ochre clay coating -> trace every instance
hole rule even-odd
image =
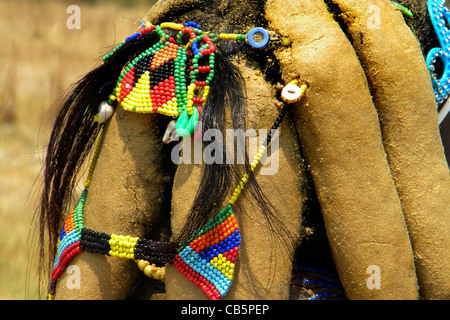
[[[336,0],[353,41],[353,45],[363,66],[372,91],[374,103],[379,113],[384,145],[404,212],[414,252],[417,272],[421,293],[425,299],[450,299],[450,174],[444,154],[440,136],[436,106],[429,74],[419,44],[405,23],[401,14],[389,1],[373,0],[363,2],[352,0]],[[374,12],[368,9],[374,6],[380,10],[379,27],[375,28],[369,21]]]
[[[296,122],[305,155],[309,164],[323,214],[328,236],[334,259],[348,298],[353,299],[418,299],[418,290],[412,250],[400,202],[385,154],[377,113],[372,101],[366,77],[352,46],[322,1],[271,0],[266,3],[266,16],[272,28],[293,41],[291,48],[278,50],[276,55],[280,62],[284,81],[288,82],[299,77],[308,84],[308,89],[304,100],[296,105]],[[379,289],[371,287],[367,282],[372,266],[377,266],[381,273],[381,281]]]
[[[103,146],[93,177],[87,198],[84,213],[84,226],[93,230],[110,234],[130,235],[134,237],[143,237],[148,229],[149,221],[155,221],[160,214],[164,188],[164,176],[159,172],[163,163],[161,150],[162,146],[157,118],[153,115],[142,115],[125,112],[121,108],[117,108],[108,125]],[[85,252],[81,252],[70,264],[80,267],[80,288],[75,290],[67,286],[70,274],[64,273],[58,283],[55,299],[124,299],[135,279],[138,271],[137,265],[134,261]]]
[[[293,46],[276,51],[284,83],[299,78],[309,85],[303,100],[293,106],[295,127],[288,113],[280,128],[279,153],[279,171],[274,175],[263,175],[257,170],[257,181],[289,230],[290,237],[283,238],[295,247],[301,235],[301,215],[306,197],[304,187],[307,183],[296,132],[299,136],[320,202],[334,259],[348,299],[418,299],[418,278],[422,297],[429,299],[449,299],[449,173],[440,141],[432,89],[418,43],[407,28],[399,11],[388,0],[335,0],[347,25],[351,44],[321,0],[267,0],[265,13],[270,28],[290,38]],[[174,238],[180,232],[201,179],[203,165],[179,164],[173,185],[172,212],[163,211],[162,205],[168,195],[163,160],[160,123],[155,115],[137,115],[117,108],[106,133],[105,141],[89,192],[84,213],[84,226],[95,231],[142,237],[163,215],[172,215],[171,225]],[[234,210],[239,222],[242,239],[235,280],[225,299],[288,299],[293,257],[273,233],[251,196],[245,190]],[[56,299],[123,299],[135,280],[138,271],[134,261],[81,252],[70,264],[80,267],[81,289],[75,290],[68,288],[69,274],[64,273],[58,283]],[[183,21],[207,10],[199,19],[215,25],[210,31],[248,32],[263,15],[253,1],[227,1],[175,0],[158,2],[147,15],[146,19],[155,23],[162,17],[168,16]],[[234,62],[243,74],[249,100],[247,129],[269,129],[277,115],[275,91],[254,64],[235,57]],[[152,296],[158,299],[207,299],[206,295],[171,265],[166,265],[166,294]],[[374,266],[380,270],[380,288],[371,287],[371,272]],[[380,9],[380,28],[373,28],[371,4]]]
[[[242,240],[236,267],[236,277],[225,299],[288,299],[293,257],[283,244],[270,228],[251,195],[245,190],[242,194],[234,210],[239,223]],[[291,239],[281,233],[277,236],[282,236],[295,247],[300,234],[301,214],[305,200],[303,166],[299,153],[295,131],[287,115],[280,128],[279,149],[278,154],[279,168],[275,175],[262,175],[260,170],[256,170],[256,178],[263,192],[279,212],[279,217],[289,230]],[[269,130],[278,113],[274,90],[262,77],[260,72],[249,64],[240,63],[239,68],[246,82],[248,99],[248,119],[247,128],[262,129]],[[175,237],[183,225],[193,200],[193,196],[199,185],[203,167],[199,165],[179,164],[174,180],[172,204],[172,228]],[[177,270],[173,265],[166,265],[166,287],[168,299],[207,299],[206,295]],[[250,163],[255,155],[249,152]]]

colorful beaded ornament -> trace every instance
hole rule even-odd
[[[222,299],[228,291],[234,278],[236,260],[238,255],[241,241],[239,225],[232,207],[238,199],[249,178],[248,174],[244,174],[234,191],[226,207],[204,225],[195,231],[185,243],[161,242],[143,238],[102,233],[85,228],[83,222],[83,211],[93,174],[100,152],[105,132],[104,125],[113,112],[112,104],[116,100],[126,110],[134,112],[160,113],[178,118],[177,133],[181,136],[187,136],[193,133],[193,128],[189,128],[192,119],[197,120],[196,109],[202,107],[207,97],[207,93],[214,74],[214,42],[220,39],[246,40],[245,35],[222,34],[217,37],[210,33],[203,33],[197,24],[190,22],[184,25],[169,23],[153,26],[143,21],[141,31],[130,37],[126,41],[154,31],[161,35],[161,41],[139,55],[125,66],[117,82],[117,86],[107,102],[101,102],[96,119],[101,126],[100,133],[89,170],[84,190],[74,210],[68,217],[60,234],[51,277],[52,281],[48,298],[53,299],[55,293],[57,281],[73,257],[83,251],[134,260],[145,274],[160,279],[164,277],[160,269],[153,264],[172,264],[184,275],[204,292],[211,300]],[[284,116],[290,103],[299,101],[305,93],[306,85],[294,80],[286,86],[281,95],[285,103],[250,167],[254,171]],[[279,37],[265,36],[268,32],[263,29],[258,29],[250,34],[251,38],[257,32],[261,32],[264,37],[260,43],[246,37],[250,45],[260,47],[272,40],[277,43],[288,44],[286,40]],[[163,32],[161,28],[168,28],[180,31],[177,36],[178,42]],[[182,47],[181,41],[185,35],[189,35],[189,42]],[[199,66],[199,61],[206,57],[209,65]],[[124,43],[103,58],[107,60]],[[190,76],[188,84],[185,75],[187,70]],[[206,78],[200,80],[199,74],[204,74]],[[198,46],[200,41],[204,41],[204,45]],[[203,89],[202,93],[197,92],[199,88]]]
[[[448,100],[450,89],[450,31],[448,27],[450,19],[450,10],[445,6],[446,0],[428,0],[428,9],[432,24],[434,28],[441,47],[432,49],[427,53],[426,63],[430,73],[436,100],[438,106]],[[445,104],[439,112],[439,122],[441,123],[449,112],[449,107]],[[436,71],[435,64],[437,59],[442,60],[443,68],[442,75],[439,79],[435,71]]]
[[[210,85],[214,76],[216,42],[225,39],[240,41],[244,41],[256,48],[271,47],[290,44],[287,40],[262,28],[254,28],[247,34],[220,34],[216,36],[212,33],[203,32],[198,24],[194,22],[189,22],[184,24],[166,23],[159,25],[154,25],[142,20],[140,31],[129,37],[112,51],[104,57],[104,61],[108,60],[114,52],[129,41],[140,37],[148,33],[155,32],[159,35],[160,41],[145,50],[138,55],[124,67],[118,79],[116,87],[110,97],[108,103],[112,104],[115,100],[127,111],[142,113],[157,113],[178,118],[176,124],[176,132],[182,138],[193,134],[201,112],[210,90]],[[178,31],[176,36],[165,33],[163,29]],[[253,38],[258,34],[262,34],[262,41],[257,41]]]

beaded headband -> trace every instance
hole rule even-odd
[[[116,101],[127,111],[142,113],[158,113],[177,118],[175,129],[178,136],[183,137],[192,135],[210,90],[210,85],[214,75],[216,42],[226,39],[245,42],[255,48],[272,48],[283,45],[289,45],[289,40],[262,28],[254,28],[247,34],[220,34],[216,36],[212,33],[202,31],[197,23],[189,22],[184,24],[168,23],[154,25],[142,20],[140,31],[129,37],[103,58],[105,62],[120,48],[129,41],[141,37],[146,34],[154,32],[160,37],[160,41],[142,52],[124,67],[118,79],[116,87],[110,96],[108,102],[102,103],[100,114],[112,114],[112,104]],[[163,31],[163,29],[178,31],[175,37]],[[261,37],[260,41],[254,40],[257,35]]]
[[[209,87],[214,75],[214,43],[222,39],[229,39],[246,42],[253,47],[258,48],[288,45],[288,40],[260,28],[252,29],[247,35],[239,34],[222,34],[215,36],[211,33],[202,32],[196,23],[190,22],[183,25],[172,23],[164,23],[156,27],[143,20],[141,31],[128,38],[103,59],[106,61],[122,46],[127,42],[150,32],[156,32],[160,37],[160,41],[138,55],[123,68],[113,92],[107,101],[101,103],[98,114],[95,118],[100,125],[100,133],[89,170],[84,189],[77,204],[66,220],[59,235],[56,254],[52,269],[50,290],[48,298],[53,299],[56,289],[57,281],[73,257],[83,251],[102,254],[120,258],[135,260],[144,274],[155,279],[164,280],[164,268],[155,265],[172,264],[211,299],[215,300],[223,298],[228,291],[234,278],[235,266],[241,240],[238,222],[232,207],[238,199],[249,178],[248,174],[243,175],[224,209],[211,219],[202,227],[194,231],[187,241],[180,243],[155,241],[143,238],[96,232],[84,226],[83,211],[94,171],[101,149],[105,132],[104,125],[114,111],[113,104],[118,102],[125,110],[142,113],[159,113],[177,118],[176,129],[178,136],[185,137],[192,134],[202,108],[208,96]],[[259,149],[253,161],[250,165],[250,170],[254,171],[271,140],[273,132],[278,129],[290,103],[300,101],[306,90],[306,84],[302,84],[297,80],[293,80],[283,88],[281,94],[284,104],[268,135]],[[179,31],[176,38],[163,32],[165,28]],[[255,33],[263,36],[261,41],[254,40]]]

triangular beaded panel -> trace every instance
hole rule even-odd
[[[241,240],[238,223],[230,205],[229,205],[216,216],[206,223],[204,227],[197,231],[188,244],[179,248],[174,264],[185,276],[202,290],[209,298],[214,300],[221,299],[228,291],[234,278],[235,263],[239,250]]]
[[[57,280],[64,270],[66,266],[74,256],[78,254],[81,250],[80,248],[81,230],[83,227],[82,213],[87,193],[88,191],[84,190],[76,206],[66,220],[62,229],[58,240],[56,257],[55,258],[52,273],[52,280]]]
[[[172,42],[166,42],[160,41],[139,55],[124,67],[118,80],[115,92],[117,100],[125,110],[140,113],[158,113],[170,116],[177,117],[186,109],[187,99],[186,68],[187,54],[186,50],[177,44]]]

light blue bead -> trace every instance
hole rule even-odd
[[[247,40],[250,45],[255,48],[261,48],[268,44],[269,39],[269,35],[267,31],[263,28],[259,27],[251,29],[247,36]],[[259,33],[263,35],[263,39],[259,42],[256,42],[253,38],[255,34],[256,34]]]

